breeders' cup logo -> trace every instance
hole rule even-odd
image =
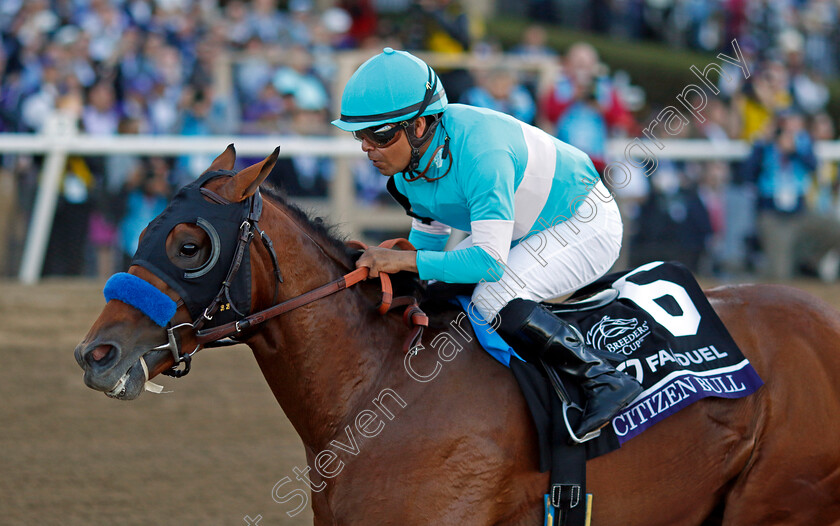
[[[625,355],[629,355],[639,348],[644,339],[651,333],[646,320],[640,325],[638,319],[617,319],[605,316],[589,329],[586,335],[586,342],[595,348]]]

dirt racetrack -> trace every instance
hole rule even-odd
[[[157,395],[147,392],[134,402],[119,402],[86,387],[72,353],[104,305],[101,281],[47,281],[29,288],[13,282],[0,282],[0,341],[3,345],[0,378],[0,525],[244,525],[244,517],[262,515],[260,526],[313,524],[310,508],[291,519],[286,512],[294,509],[296,500],[283,505],[272,501],[272,487],[285,476],[294,478],[293,467],[306,467],[302,444],[266,384],[247,346],[203,351],[195,360],[191,374],[179,380],[163,377],[159,382],[173,393]]]
[[[195,360],[191,374],[179,380],[162,377],[159,382],[175,392],[162,395],[145,393],[133,403],[112,400],[83,386],[82,373],[72,353],[104,305],[101,282],[78,280],[49,280],[31,288],[12,282],[0,282],[0,340],[3,344],[0,372],[1,423],[0,444],[0,525],[241,525],[261,514],[260,526],[312,524],[309,508],[292,518],[285,513],[293,509],[296,501],[280,505],[272,500],[272,489],[284,476],[294,478],[293,467],[305,467],[302,444],[265,383],[247,347],[203,351]],[[795,284],[840,308],[840,285],[826,285],[812,280]]]

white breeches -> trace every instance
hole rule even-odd
[[[507,303],[515,298],[543,301],[569,294],[603,276],[617,260],[621,246],[623,228],[618,207],[613,198],[606,203],[598,196],[609,196],[608,191],[600,181],[580,207],[573,218],[525,238],[510,250],[501,280],[495,282],[482,280],[475,288],[472,299],[477,311],[487,320],[492,320]],[[467,237],[455,249],[472,246],[471,237]]]

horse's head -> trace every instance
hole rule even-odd
[[[258,189],[271,170],[277,158],[277,150],[261,162],[234,173],[235,152],[231,144],[211,165],[201,178],[181,189],[163,213],[150,223],[141,236],[139,246],[128,272],[114,275],[105,286],[106,306],[84,339],[75,349],[76,360],[85,372],[84,380],[88,386],[116,398],[127,400],[138,398],[148,379],[171,368],[201,346],[196,331],[234,321],[252,309],[250,259],[250,242],[257,231],[262,202]]]

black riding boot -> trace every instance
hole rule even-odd
[[[498,332],[522,357],[531,362],[539,365],[541,360],[575,378],[580,382],[587,399],[583,415],[575,434],[581,437],[604,426],[620,411],[636,398],[642,391],[641,385],[633,378],[616,370],[613,366],[599,358],[589,350],[578,331],[534,301],[516,298],[500,311],[501,321]]]

